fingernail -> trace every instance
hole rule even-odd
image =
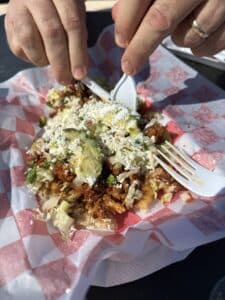
[[[75,79],[79,80],[83,79],[86,75],[86,68],[84,67],[78,67],[74,69],[73,75]]]
[[[115,34],[115,40],[117,45],[121,47],[126,47],[128,43],[127,42],[125,38],[121,35],[122,34],[116,31]]]
[[[118,2],[114,4],[112,8],[112,19],[115,21],[118,10]]]
[[[123,72],[129,75],[133,75],[134,73],[134,69],[132,65],[129,60],[125,59],[127,60],[123,60],[122,63],[122,68]]]

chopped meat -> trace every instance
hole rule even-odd
[[[153,137],[154,136],[156,140],[156,143],[159,144],[163,143],[167,138],[168,140],[168,133],[166,128],[160,124],[159,123],[155,123],[155,124],[147,128],[146,128],[144,132],[146,136],[151,137]]]
[[[52,118],[57,114],[57,110],[53,110],[55,111],[52,111],[49,115],[50,118]]]
[[[119,188],[112,186],[113,187],[109,187],[106,189],[106,193],[111,196],[117,200],[122,202],[125,199],[126,195],[121,188]]]
[[[160,166],[156,168],[155,169],[150,175],[151,179],[157,179],[161,181],[162,179],[165,182],[169,182],[174,179]]]
[[[103,200],[105,206],[114,214],[116,213],[121,214],[125,212],[126,210],[126,208],[121,204],[117,202],[109,195],[104,195],[102,200]]]
[[[59,183],[55,182],[51,182],[49,188],[50,188],[50,192],[54,194],[61,192],[60,191],[60,187]]]
[[[104,219],[108,217],[108,213],[104,208],[102,204],[102,203],[101,199],[98,199],[98,201],[94,203],[94,204],[91,211],[90,211],[92,216],[94,217],[92,218],[100,219]]]
[[[141,210],[145,210],[149,209],[149,207],[152,202],[155,198],[154,196],[154,192],[151,186],[149,179],[149,177],[147,177],[142,184],[142,189],[141,187],[142,194],[141,198],[136,202],[135,207]]]
[[[74,176],[69,170],[64,167],[62,163],[57,162],[54,167],[53,172],[53,174],[56,178],[57,179],[61,181],[66,181],[70,182],[73,181],[74,177]]]
[[[82,189],[79,187],[75,187],[69,190],[69,191],[65,193],[65,198],[68,200],[66,201],[73,202],[80,198],[81,196],[82,198],[83,193]]]

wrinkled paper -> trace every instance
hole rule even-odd
[[[216,68],[220,70],[225,70],[225,50],[223,50],[212,56],[208,56],[200,57],[193,55],[193,54],[190,48],[181,47],[176,45],[172,40],[170,36],[164,39],[162,43],[166,48],[173,52],[177,55],[184,58],[200,63]]]

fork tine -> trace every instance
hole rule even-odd
[[[155,155],[154,156],[154,157],[156,160],[163,168],[165,170],[175,179],[182,185],[188,188],[190,187],[190,183],[182,176],[176,172],[176,171],[169,166],[162,160]]]
[[[158,149],[157,148],[157,152],[172,166],[183,176],[187,179],[190,180],[190,177],[192,174],[186,172],[183,168],[183,166],[177,164],[177,163],[170,159],[170,157],[166,156],[163,152]]]
[[[175,161],[180,164],[180,166],[186,170],[189,174],[194,175],[194,170],[195,172],[194,168],[190,167],[190,165],[185,162],[187,161],[185,161],[178,156],[178,154],[175,154],[164,145],[161,145],[161,149],[162,149],[167,153],[168,153],[170,157],[174,159],[174,161]]]
[[[178,164],[164,153],[158,149],[157,150],[157,151],[170,165],[174,167],[176,171],[178,171],[180,175],[184,176],[189,183],[191,182],[198,185],[202,185],[203,183],[201,177],[199,177],[197,170],[197,168],[194,169],[193,168],[191,173],[184,169],[184,162],[181,160],[180,162],[178,158],[179,163],[180,164]],[[173,153],[173,155],[176,161],[177,160],[175,155]],[[171,155],[171,152],[169,151],[166,152],[170,154],[168,155]],[[178,152],[179,154],[179,150],[177,150],[176,153]]]
[[[185,152],[180,150],[181,149],[178,149],[173,145],[169,142],[167,141],[165,141],[165,144],[169,147],[176,153],[190,166],[194,169],[196,170],[196,164]]]
[[[154,156],[154,158],[159,165],[178,182],[193,193],[206,197],[210,197],[221,194],[224,190],[225,184],[225,177],[217,175],[211,171],[206,169],[190,158],[189,158],[187,154],[181,150],[175,148],[174,146],[167,142],[168,151],[163,151],[157,150],[157,152]],[[184,163],[191,167],[193,166],[193,174],[188,173],[188,171],[183,169],[183,165]],[[179,155],[179,160],[182,161],[178,163],[171,155],[171,151],[175,157]]]

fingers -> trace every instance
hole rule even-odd
[[[39,34],[34,24],[31,25],[31,28],[35,27],[34,28],[35,33],[31,32],[30,27],[30,20],[28,21],[30,16],[26,11],[22,12],[19,9],[15,15],[11,14],[10,13],[6,15],[5,20],[5,24],[7,40],[10,48],[13,53],[20,58],[27,62],[31,62],[37,65],[42,66],[48,64],[48,63],[42,44],[35,41],[39,38],[41,43],[41,40]],[[27,49],[26,54],[23,49],[23,45]],[[25,20],[21,24],[21,19]],[[36,33],[37,37],[35,39]],[[30,35],[32,37],[30,40]]]
[[[225,49],[225,23],[223,23],[219,29],[214,33],[213,33],[198,46],[197,47],[193,47],[192,50],[193,54],[200,56],[211,56]]]
[[[126,49],[121,62],[122,68],[124,72],[130,75],[134,75],[144,62],[160,43],[164,37],[168,35],[176,26],[178,24],[196,7],[201,3],[201,0],[178,1],[174,0],[156,0],[150,8],[146,14],[143,20],[128,46]]]
[[[61,22],[55,7],[51,1],[39,0],[37,1],[28,1],[28,7],[36,24],[42,38],[45,49],[46,55],[51,66],[53,70],[55,76],[58,81],[64,83],[69,83],[72,79],[72,75],[70,69],[69,54],[67,46],[67,38],[65,33]]]
[[[24,10],[17,14],[15,21],[16,23],[13,27],[14,35],[20,42],[23,51],[28,60],[32,62],[34,64],[40,66],[44,66],[48,64],[48,60],[46,56],[41,37],[35,24],[32,17],[27,10]]]
[[[9,4],[5,24],[8,42],[14,54],[37,65],[41,66],[50,63],[52,67],[55,76],[58,81],[65,84],[70,83],[73,78],[80,79],[86,76],[87,70],[87,35],[85,25],[85,8],[83,0],[28,0],[11,0]]]
[[[117,2],[113,5],[112,10],[112,18],[114,22],[116,19],[118,8],[118,2]]]
[[[67,35],[68,43],[68,47],[70,62],[70,66],[73,76],[77,79],[82,79],[86,76],[87,72],[87,35],[85,21],[85,9],[83,0],[73,1],[75,0],[53,0],[54,3],[57,9],[62,23]]]
[[[210,35],[218,29],[223,23],[225,19],[225,2],[220,0],[209,0],[196,9],[195,13],[193,13],[191,17],[183,22],[176,30],[173,34],[173,39],[175,43],[181,46],[189,47],[191,48],[196,47],[200,45],[204,42],[204,38],[201,37],[192,27],[192,23],[195,18],[202,30]]]
[[[115,34],[115,39],[118,46],[122,47],[126,47],[129,42],[137,29],[139,25],[141,20],[145,14],[146,11],[150,5],[153,0],[141,0],[141,6],[140,4],[140,0],[120,0],[117,4],[116,8],[114,8],[114,16],[115,14],[115,9],[116,11]]]
[[[5,16],[4,23],[6,34],[8,44],[13,54],[14,54],[20,58],[24,60],[27,60],[27,58],[21,47],[15,43],[14,35],[13,30],[13,25],[12,21],[8,16],[8,14]]]

